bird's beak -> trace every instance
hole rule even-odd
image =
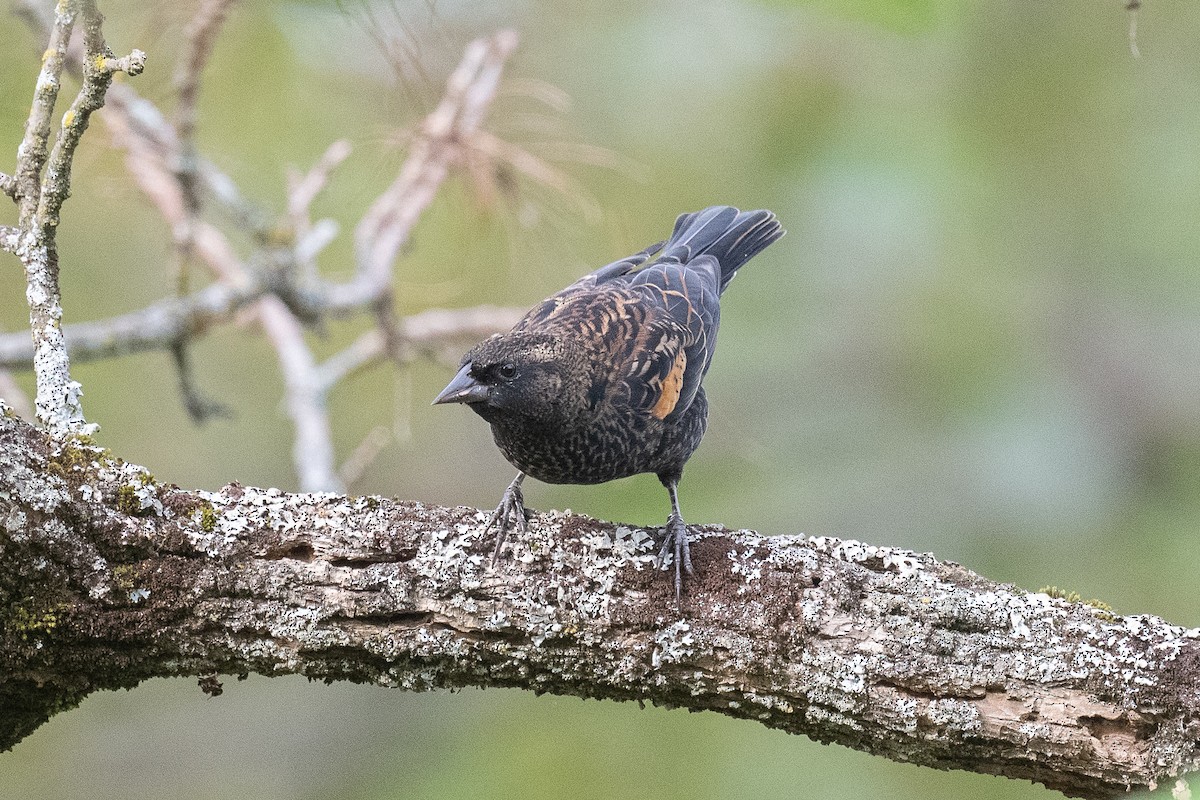
[[[491,391],[489,387],[478,382],[471,374],[471,364],[464,365],[455,377],[435,399],[432,404],[461,403],[475,403],[487,400]]]

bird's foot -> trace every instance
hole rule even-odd
[[[485,534],[498,522],[498,528],[495,546],[492,557],[492,566],[498,563],[501,551],[513,521],[520,532],[525,533],[528,529],[527,513],[525,508],[521,486],[521,480],[524,476],[519,476],[505,491],[499,504],[490,517],[484,529]]]
[[[673,513],[668,518],[663,544],[656,559],[656,565],[659,569],[664,571],[668,570],[673,562],[675,572],[674,583],[677,603],[681,598],[683,581],[683,574],[692,575],[693,571],[691,560],[686,526],[681,516]]]

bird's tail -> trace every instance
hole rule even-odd
[[[713,206],[698,212],[683,214],[677,219],[673,233],[660,254],[660,260],[676,260],[685,263],[702,254],[712,255],[719,263],[721,276],[720,291],[724,290],[739,268],[786,232],[772,212],[764,210],[742,212],[730,206]]]

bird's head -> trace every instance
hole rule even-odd
[[[511,332],[492,336],[478,344],[464,355],[457,375],[435,399],[434,404],[463,403],[489,422],[523,419],[550,425],[563,423],[574,405],[573,397],[587,391],[582,387],[584,359],[579,358],[570,340],[541,333]]]

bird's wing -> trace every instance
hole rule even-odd
[[[690,406],[712,359],[719,320],[721,268],[717,258],[706,254],[693,257],[686,263],[670,257],[644,263],[663,246],[659,243],[637,254],[590,273],[532,309],[517,325],[514,331],[560,331],[585,338],[611,367],[605,371],[609,378],[593,389],[592,400],[606,397],[660,419],[675,419]]]
[[[708,369],[714,351],[719,322],[720,265],[715,257],[700,254],[684,264],[672,259],[659,260],[634,273],[628,284],[629,290],[637,294],[636,304],[645,308],[644,341],[639,343],[635,359],[637,369],[631,370],[629,380],[637,382],[643,374],[647,377],[645,400],[653,415],[661,419],[678,417],[690,406]]]

